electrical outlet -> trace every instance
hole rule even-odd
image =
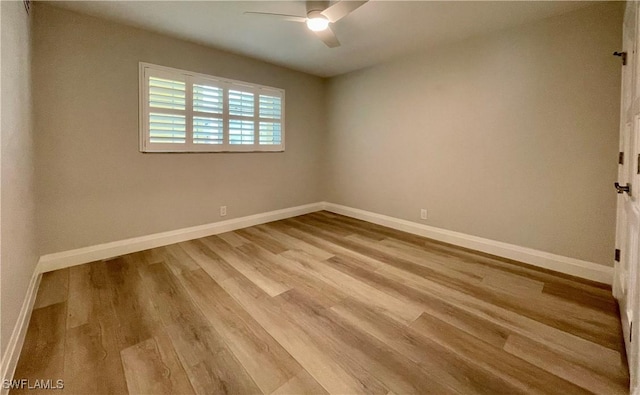
[[[227,206],[220,206],[220,216],[226,216],[227,214]]]
[[[427,209],[421,209],[420,213],[420,217],[422,220],[426,220],[427,218]]]

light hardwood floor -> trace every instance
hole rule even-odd
[[[54,393],[242,394],[353,393],[550,393],[567,394],[593,392],[602,394],[627,393],[628,377],[616,304],[608,287],[537,269],[326,212],[321,212],[52,272],[43,277],[15,378],[64,379],[65,389]]]

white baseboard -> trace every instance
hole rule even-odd
[[[0,389],[0,395],[4,395],[9,393],[9,389],[5,389],[2,383],[13,378],[20,354],[24,342],[38,290],[39,285],[42,275],[38,273],[34,273],[30,282],[16,323],[8,343],[6,351],[2,358],[0,372],[1,376]]]
[[[110,258],[126,254],[185,241],[209,236],[261,224],[322,210],[322,203],[314,203],[305,205],[242,217],[213,223],[127,239],[56,253],[41,256],[35,272],[42,273],[81,264]]]
[[[599,264],[506,243],[425,225],[367,211],[331,203],[323,202],[322,208],[328,211],[388,227],[447,243],[526,263],[535,266],[611,285],[613,281],[613,268]]]
[[[208,224],[107,243],[41,256],[35,273],[41,273],[90,262],[109,258],[157,247],[226,232],[321,210],[325,210],[440,241],[483,252],[586,279],[612,285],[613,277],[613,268],[595,263],[488,239],[425,225],[363,210],[326,202],[320,202],[279,210]]]

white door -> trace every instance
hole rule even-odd
[[[616,258],[613,292],[619,303],[623,330],[631,377],[631,392],[635,394],[640,390],[638,383],[640,371],[638,362],[639,346],[638,316],[640,307],[638,288],[640,272],[638,268],[640,256],[640,130],[640,83],[637,54],[639,17],[638,2],[629,1],[626,7],[624,23],[622,52],[626,53],[626,65],[622,65],[622,85],[620,135],[620,152],[618,176],[617,228],[616,235]]]

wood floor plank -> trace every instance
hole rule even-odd
[[[122,256],[122,258],[132,263],[138,264],[149,265],[165,261],[165,253],[161,248],[152,249],[136,252]]]
[[[348,238],[357,236],[350,232],[342,236],[332,232],[332,228],[328,228],[321,223],[317,223],[313,225],[306,221],[294,218],[283,221],[291,225],[296,229],[305,233],[332,244],[332,248],[340,247],[339,252],[349,255],[356,253],[361,255],[358,257],[364,257],[375,261],[384,263],[384,259],[387,255],[383,253],[379,253],[366,246],[360,246],[356,243]],[[301,237],[300,233],[296,233]]]
[[[491,273],[484,276],[481,283],[482,285],[502,292],[519,296],[531,297],[535,297],[541,294],[545,284],[541,282],[523,277],[518,275],[502,273]]]
[[[116,321],[113,335],[117,340],[117,348],[121,350],[144,341],[153,337],[160,323],[141,280],[137,268],[141,264],[119,257],[105,262],[105,270],[110,302]]]
[[[226,344],[264,393],[271,393],[299,373],[302,368],[267,332],[210,277],[202,269],[181,275],[185,287],[210,324],[222,337]]]
[[[578,363],[574,363],[562,355],[547,347],[522,336],[515,334],[509,336],[504,348],[504,350],[546,371],[566,380],[574,383],[597,394],[624,394],[628,393],[628,376],[621,374],[617,377],[611,379],[598,374],[593,370]]]
[[[91,310],[91,299],[86,296],[91,295],[91,286],[92,288],[90,273],[91,269],[89,264],[69,267],[69,296],[67,306],[67,328],[74,328],[88,323],[90,318]]]
[[[291,236],[274,228],[271,228],[266,225],[261,225],[254,228],[261,231],[264,236],[272,238],[279,242],[289,250],[293,249],[297,250],[301,250],[319,260],[323,260],[328,259],[334,256],[334,254],[325,250]]]
[[[362,228],[379,235],[380,238],[387,237],[380,243],[385,244],[395,244],[407,248],[411,245],[413,250],[418,249],[432,255],[438,255],[453,267],[459,267],[463,270],[471,270],[481,272],[488,270],[495,273],[503,272],[523,276],[530,279],[544,283],[546,288],[571,293],[574,301],[587,300],[583,305],[603,310],[598,306],[588,302],[597,300],[601,304],[609,307],[607,311],[617,317],[615,302],[611,296],[611,288],[603,284],[596,283],[574,277],[567,276],[521,263],[437,241],[388,228],[378,225],[332,213],[324,212],[319,212],[322,216],[327,216],[344,223],[352,229]]]
[[[565,303],[561,300],[544,295],[535,301],[523,296],[506,298],[498,292],[478,286],[474,284],[456,277],[449,276],[431,268],[420,265],[375,248],[355,242],[347,238],[334,235],[327,231],[313,227],[298,220],[294,219],[288,221],[295,224],[304,231],[326,239],[345,248],[352,249],[386,264],[386,266],[394,267],[431,280],[449,288],[486,301],[563,330],[570,329],[576,335],[617,351],[621,351],[621,346],[617,330],[619,323],[614,318],[596,310],[579,308],[574,304]]]
[[[450,269],[450,265],[442,259],[436,259],[432,256],[418,251],[413,251],[409,248],[404,248],[398,247],[390,243],[385,244],[386,239],[378,242],[377,243],[357,235],[350,235],[346,239],[353,241],[359,245],[377,252],[381,252],[389,256],[393,256],[433,270],[450,278],[454,278],[466,282],[473,284],[478,284],[484,279],[482,275],[470,270],[464,271],[458,271]]]
[[[502,349],[511,331],[505,327],[459,307],[445,299],[440,299],[431,294],[422,292],[414,288],[406,286],[400,282],[391,280],[384,275],[366,270],[366,266],[362,266],[352,260],[341,256],[337,256],[324,262],[339,270],[346,272],[378,289],[382,290],[403,300],[407,300],[419,304],[424,311],[482,340]]]
[[[226,242],[231,246],[235,248],[235,247],[239,247],[246,243],[248,243],[248,241],[236,233],[234,232],[227,232],[225,233],[219,234],[216,236],[222,239],[222,240]]]
[[[88,274],[92,292],[85,296],[90,302],[91,308],[88,323],[68,329],[66,333],[64,366],[65,374],[65,391],[72,393],[85,393],[104,394],[121,393],[126,392],[126,383],[120,357],[120,346],[125,343],[126,335],[121,329],[114,305],[113,288],[109,278],[107,263],[103,262],[93,262],[89,264],[89,271],[81,273],[84,277]],[[134,321],[131,325],[138,325]]]
[[[438,254],[450,260],[455,259],[463,262],[470,263],[477,267],[488,267],[520,275],[549,284],[557,284],[564,288],[572,289],[577,291],[582,290],[592,294],[596,294],[607,300],[611,300],[611,286],[586,280],[535,267],[515,261],[441,242],[356,219],[328,212],[319,212],[319,214],[330,217],[343,223],[347,226],[365,229],[394,240],[413,245],[421,249],[426,248],[429,252]]]
[[[353,298],[371,303],[383,313],[406,324],[413,322],[423,311],[421,307],[413,303],[404,302],[393,296],[381,291],[338,270],[336,270],[321,262],[317,262],[313,257],[301,251],[291,250],[281,254],[290,259],[303,263],[309,270],[313,270],[322,280],[338,289],[342,288]]]
[[[69,282],[69,269],[64,269],[43,273],[42,276],[33,309],[36,309],[54,304],[61,303],[67,301]]]
[[[214,330],[192,302],[186,291],[164,263],[139,268],[143,282],[154,296],[153,303],[167,333],[196,393],[200,394],[223,393],[260,393],[259,388],[222,340],[221,336]]]
[[[523,276],[547,284],[555,284],[565,288],[572,289],[576,291],[585,291],[591,294],[597,295],[605,299],[611,299],[611,287],[607,285],[571,276],[532,266],[519,262],[486,254],[456,246],[427,239],[423,239],[419,245],[422,248],[426,248],[435,253],[439,253],[448,258],[454,258],[464,262],[485,267],[496,269],[501,271]]]
[[[303,369],[295,376],[289,380],[280,387],[270,394],[275,395],[282,395],[305,394],[314,395],[329,394],[307,371]]]
[[[463,358],[481,367],[496,376],[519,388],[523,392],[567,394],[589,393],[588,391],[575,384],[548,373],[516,357],[508,356],[505,351],[495,348],[485,343],[473,341],[469,335],[446,323],[434,317],[424,314],[410,326],[418,334],[428,337],[442,345]]]
[[[275,296],[290,289],[288,285],[283,283],[276,278],[261,267],[254,265],[251,258],[247,256],[237,249],[232,248],[223,241],[215,236],[205,238],[201,240],[227,263],[255,284],[270,296]]]
[[[287,250],[285,246],[277,240],[270,237],[260,230],[255,228],[247,228],[233,232],[238,235],[252,243],[261,247],[275,254],[281,253]]]
[[[165,333],[124,349],[120,352],[129,394],[191,394],[195,393],[169,339]]]
[[[173,244],[167,246],[158,248],[162,257],[162,259],[175,275],[179,275],[181,273],[186,271],[195,270],[199,268],[198,264],[184,250],[179,244]]]
[[[356,301],[347,300],[340,305],[332,307],[332,311],[356,327],[391,347],[399,353],[408,357],[423,370],[425,376],[447,388],[447,392],[454,391],[460,393],[521,393],[521,389],[515,386],[461,358],[455,353],[448,352],[445,348],[428,337],[417,334],[391,320],[381,318],[371,309]]]
[[[424,242],[417,245],[413,242],[409,242],[393,237],[388,237],[380,241],[381,245],[402,251],[415,257],[435,263],[448,268],[457,272],[471,276],[476,280],[480,280],[489,275],[496,274],[494,275],[509,274],[499,268],[486,265],[482,265],[475,262],[465,260],[449,255],[438,250],[435,251],[425,247]]]
[[[325,225],[330,225],[344,230],[352,235],[358,235],[374,241],[380,241],[386,238],[387,236],[381,233],[366,228],[357,224],[351,224],[344,220],[345,217],[339,216],[327,216],[328,212],[324,211],[325,212],[317,212],[309,214],[308,217],[312,218],[317,221]]]
[[[421,246],[425,239],[425,238],[413,234],[402,232],[376,224],[337,214],[325,211],[322,211],[315,214],[321,215],[333,221],[338,224],[351,230],[356,234],[363,234],[360,232],[364,231],[375,234],[377,236],[369,238],[377,238],[381,240],[389,237],[400,236],[403,240],[412,241],[417,245]]]
[[[348,296],[340,289],[333,286],[324,281],[304,264],[293,259],[289,259],[282,255],[277,255],[250,243],[239,248],[243,252],[254,259],[256,264],[263,265],[270,268],[270,271],[279,277],[290,286],[302,291],[314,298],[317,302],[326,306],[331,306],[336,304]]]
[[[142,260],[148,264],[152,264],[159,263],[164,261],[164,255],[162,254],[160,249],[154,248],[155,249],[151,249],[140,252],[139,254],[142,255]],[[135,258],[135,254],[133,254],[134,256]]]
[[[254,285],[242,278],[230,278],[221,284],[226,291],[233,296],[254,319],[295,358],[316,381],[326,390],[330,393],[342,394],[349,393],[371,393],[380,391],[371,391],[369,386],[350,375],[322,350],[315,346],[311,338],[295,323],[283,320],[283,314],[278,304],[265,298],[263,294],[257,293]]]
[[[325,219],[319,218],[313,213],[312,213],[303,217],[295,217],[290,220],[295,221],[300,221],[302,218],[307,225],[316,227],[326,229],[332,233],[340,237],[346,237],[354,234],[354,230],[349,228],[348,226],[336,225],[332,224],[331,221]]]
[[[64,361],[66,326],[66,302],[60,302],[33,310],[29,326],[25,338],[23,349],[15,370],[14,379],[29,379],[32,386],[34,380],[45,380],[50,379],[55,380],[64,378]],[[11,394],[42,393],[51,392],[46,390],[40,391],[34,391],[27,388],[11,390]],[[55,285],[53,277],[49,286]]]
[[[382,263],[361,254],[340,246],[324,239],[302,231],[294,227],[289,226],[289,222],[284,221],[266,224],[267,227],[278,230],[288,235],[296,238],[316,247],[324,250],[334,255],[340,254],[367,264],[374,269],[382,266]]]
[[[328,350],[332,356],[343,368],[360,381],[369,383],[368,388],[377,392],[390,390],[399,393],[421,393],[425,388],[429,388],[436,393],[452,392],[452,388],[442,384],[434,379],[433,372],[427,372],[402,353],[397,352],[385,342],[374,337],[366,336],[360,327],[351,325],[332,311],[314,303],[314,301],[293,289],[277,297],[285,313],[294,320],[304,327],[314,343],[324,350]]]
[[[528,336],[542,343],[549,344],[581,360],[588,361],[597,358],[602,364],[618,369],[624,366],[619,352],[553,327],[484,301],[429,281],[422,277],[391,267],[386,267],[377,271],[386,277],[436,297],[442,300],[446,300],[461,308],[490,321],[494,322],[511,330]]]
[[[235,276],[240,275],[240,273],[227,263],[218,255],[214,252],[201,240],[192,240],[180,244],[181,247],[189,254],[191,258],[195,260],[201,269],[208,273],[211,277],[223,280]]]
[[[119,353],[114,339],[110,338],[110,331],[113,327],[102,326],[98,323],[91,322],[67,330],[65,349],[64,371],[65,391],[71,394],[89,393],[94,394],[111,394],[127,392],[126,382]]]
[[[611,293],[604,295],[597,293],[588,292],[584,289],[575,287],[568,286],[564,284],[556,282],[545,282],[544,284],[543,293],[555,296],[584,307],[608,313],[612,317],[617,318],[618,316],[617,304],[614,298],[611,297]]]

